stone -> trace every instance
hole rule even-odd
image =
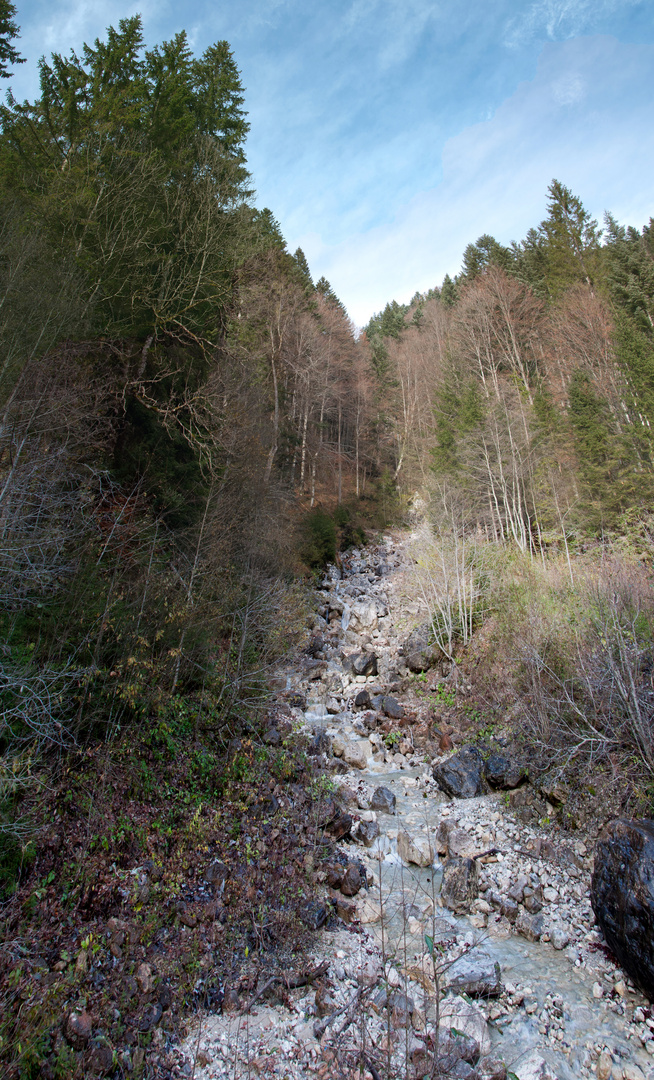
[[[349,609],[349,617],[347,626],[343,625],[343,629],[350,629],[360,632],[371,631],[376,628],[378,618],[377,605],[374,600],[355,601]],[[343,624],[346,616],[347,604],[343,613]]]
[[[639,1066],[633,1063],[627,1064],[623,1067],[622,1080],[645,1080],[645,1075]]]
[[[515,923],[515,931],[529,940],[534,941],[538,941],[545,929],[545,924],[543,916],[539,914],[531,915],[525,911],[521,911],[518,916]]]
[[[378,672],[378,664],[376,655],[372,652],[368,653],[361,653],[351,657],[351,661],[353,673],[357,676],[375,676]]]
[[[378,787],[374,792],[370,800],[369,805],[370,809],[391,815],[396,813],[396,796],[391,790],[385,787]]]
[[[508,890],[508,896],[517,903],[521,903],[523,899],[525,888],[529,884],[529,879],[524,875],[520,875],[516,881]]]
[[[375,821],[360,821],[357,829],[356,838],[362,842],[365,847],[370,848],[374,843],[375,839],[379,837],[380,833],[379,824]]]
[[[478,1044],[480,1055],[489,1055],[491,1048],[490,1033],[486,1019],[476,1004],[458,996],[448,997],[441,1002],[439,1013],[439,1037],[444,1040],[452,1035],[459,1033],[472,1039]]]
[[[459,994],[464,993],[471,997],[495,997],[501,995],[502,989],[500,965],[487,957],[464,956],[452,965],[448,971],[446,980],[448,989],[453,990]]]
[[[368,759],[364,749],[359,743],[353,742],[346,742],[343,754],[343,759],[349,767],[362,770],[366,768]]]
[[[404,714],[404,710],[397,700],[397,699],[391,696],[384,696],[381,704],[381,708],[385,716],[391,719],[399,720],[403,718]]]
[[[324,902],[317,900],[310,900],[301,907],[298,913],[301,920],[308,929],[313,930],[319,929],[325,922],[328,916],[328,911],[327,906]]]
[[[463,1061],[470,1065],[474,1065],[477,1061],[480,1055],[480,1048],[477,1040],[466,1035],[450,1033],[448,1037],[439,1039],[439,1064],[444,1056]]]
[[[64,1034],[69,1043],[76,1049],[82,1049],[91,1037],[92,1033],[92,1020],[90,1015],[84,1010],[80,1012],[72,1011],[67,1015],[64,1027]]]
[[[595,918],[610,948],[632,980],[650,1000],[654,1000],[654,937],[651,929],[654,922],[654,820],[620,820],[611,824],[602,838],[598,841],[591,884],[591,902]]]
[[[445,762],[434,767],[433,772],[433,777],[441,790],[451,797],[460,798],[470,798],[480,796],[483,792],[482,772],[483,758],[479,751],[472,747],[467,747],[455,754]]]
[[[141,993],[147,994],[151,991],[153,983],[152,976],[152,970],[149,964],[145,963],[141,963],[136,972],[135,977]]]
[[[434,850],[428,838],[423,836],[412,837],[404,830],[400,830],[398,834],[397,843],[398,853],[404,862],[422,867],[428,867],[432,865],[434,860]]]
[[[334,901],[335,903],[337,916],[342,919],[343,922],[348,923],[352,922],[357,916],[357,907],[353,902],[346,900],[341,897],[336,897]]]
[[[597,1064],[597,1073],[596,1073],[598,1080],[610,1080],[613,1067],[613,1063],[611,1055],[604,1051],[600,1055]]]
[[[354,706],[358,709],[372,709],[372,704],[369,692],[366,688],[357,693],[354,700]]]
[[[492,787],[505,790],[517,788],[520,784],[528,778],[528,771],[524,766],[511,762],[509,758],[500,754],[491,754],[484,764],[484,775],[487,781]]]
[[[334,756],[339,758],[343,757],[344,752],[347,744],[345,739],[339,734],[332,736],[331,745],[331,751]]]
[[[138,1019],[136,1025],[138,1030],[144,1033],[153,1029],[160,1021],[163,1011],[162,1006],[157,1002],[148,1005]]]
[[[478,874],[476,861],[465,857],[454,857],[447,860],[444,866],[441,890],[441,898],[444,905],[456,913],[464,913],[470,910],[472,904],[478,897]]]
[[[382,913],[380,906],[366,897],[361,904],[357,905],[357,907],[360,923],[369,925],[381,921]]]
[[[391,1016],[391,1026],[396,1029],[401,1028],[409,1028],[411,1025],[411,1016],[415,1008],[414,1001],[402,993],[396,993],[389,995],[388,1002],[388,1006]]]
[[[329,756],[332,752],[332,746],[330,737],[323,731],[318,731],[307,747],[307,753],[311,756],[319,756],[322,754]]]
[[[565,786],[558,778],[548,775],[541,777],[539,784],[539,789],[541,796],[545,799],[555,808],[561,807],[567,800],[568,796],[568,792]]]

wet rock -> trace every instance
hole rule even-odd
[[[64,1026],[64,1034],[69,1043],[76,1049],[81,1049],[86,1045],[92,1034],[92,1020],[90,1015],[84,1009],[81,1012],[71,1011],[66,1018]]]
[[[456,913],[463,913],[470,910],[471,905],[478,896],[478,879],[477,864],[475,860],[463,857],[455,857],[447,860],[444,866],[441,890],[441,898],[444,905]]]
[[[358,709],[372,709],[372,704],[370,695],[367,689],[363,689],[356,694],[354,701],[354,706]]]
[[[349,767],[362,770],[366,768],[368,759],[364,749],[359,743],[353,742],[346,742],[343,753],[343,759]]]
[[[591,887],[591,901],[596,920],[603,933],[608,945],[628,974],[650,1000],[654,1000],[654,938],[651,933],[654,922],[654,820],[621,820],[612,823],[597,845]]]
[[[479,751],[472,747],[467,747],[458,752],[442,764],[436,765],[433,770],[433,777],[441,790],[451,797],[460,798],[470,798],[480,796],[483,792],[482,772],[483,758]]]
[[[530,914],[524,910],[519,913],[515,923],[515,931],[529,940],[534,941],[538,941],[545,929],[545,925],[543,916],[539,914]]]
[[[416,628],[403,645],[402,649],[407,667],[414,673],[423,673],[433,666],[435,658],[435,651],[430,639],[432,633],[430,623],[427,622]]]
[[[317,930],[326,922],[328,915],[328,910],[327,906],[324,902],[317,900],[310,900],[301,907],[298,913],[301,920],[308,929],[313,930]]]
[[[382,698],[381,708],[385,716],[391,719],[399,720],[403,718],[404,714],[404,709],[394,697],[390,696],[386,696]]]
[[[489,784],[494,788],[507,789],[515,789],[527,778],[528,774],[527,770],[524,766],[511,762],[508,757],[498,754],[491,754],[484,764],[484,775]]]
[[[448,971],[447,982],[448,988],[458,993],[464,993],[471,997],[495,997],[500,995],[502,990],[500,964],[487,957],[479,958],[469,957],[463,957]]]
[[[434,860],[434,850],[428,838],[423,836],[412,837],[404,830],[399,830],[397,840],[398,853],[404,862],[422,867],[430,867]]]
[[[374,792],[370,801],[370,809],[376,811],[388,814],[395,814],[396,810],[396,796],[391,790],[385,787],[378,787]]]
[[[351,658],[352,669],[355,676],[376,676],[378,669],[377,662],[377,658],[374,653],[360,653]]]

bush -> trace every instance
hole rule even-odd
[[[334,519],[324,509],[317,507],[306,516],[303,529],[303,540],[301,548],[301,555],[303,560],[310,569],[318,569],[336,560],[336,525]]]

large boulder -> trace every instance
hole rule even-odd
[[[475,747],[466,747],[441,764],[435,766],[433,770],[433,777],[441,790],[451,797],[460,798],[470,798],[480,796],[483,792],[482,770],[484,763],[481,753]]]
[[[375,654],[371,652],[366,652],[355,654],[351,659],[353,673],[357,676],[375,676],[378,672],[377,658]]]
[[[434,849],[427,836],[412,836],[404,830],[399,830],[397,841],[398,853],[404,862],[422,867],[428,867],[432,865],[435,855]]]
[[[375,629],[377,625],[378,614],[377,605],[374,600],[361,600],[354,602],[351,606],[350,611],[349,628],[358,632],[371,631]]]
[[[347,765],[353,768],[364,770],[367,765],[367,756],[363,744],[352,741],[345,743],[342,756]]]
[[[444,906],[455,912],[461,914],[469,911],[474,900],[478,898],[478,876],[476,860],[464,857],[448,858],[444,866],[441,890],[441,898]]]
[[[378,787],[374,792],[369,802],[369,806],[371,810],[389,814],[395,814],[396,810],[396,796],[391,790],[385,787]]]
[[[654,1000],[654,820],[619,820],[610,825],[605,835],[598,841],[591,884],[591,901],[596,920],[610,948],[631,978],[650,1000]]]

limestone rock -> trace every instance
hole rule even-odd
[[[412,837],[404,830],[399,830],[397,841],[398,852],[403,861],[421,867],[430,867],[434,860],[434,850],[428,838],[423,836]]]
[[[346,742],[343,751],[343,759],[348,766],[362,770],[366,768],[368,760],[364,749],[359,743],[353,742]]]
[[[480,1055],[489,1055],[491,1048],[490,1033],[486,1019],[479,1008],[474,1003],[466,1001],[463,997],[456,996],[442,1001],[440,1008],[439,1025],[440,1036],[444,1039],[457,1032],[474,1039],[479,1046]]]
[[[456,913],[464,913],[469,910],[473,902],[478,896],[478,877],[476,861],[466,857],[456,857],[448,859],[444,866],[441,890],[441,897],[444,905]]]

